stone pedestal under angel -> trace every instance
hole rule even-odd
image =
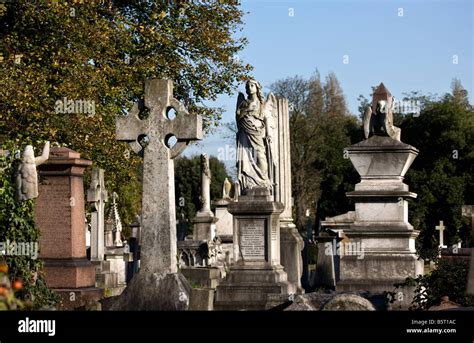
[[[256,187],[263,187],[268,189],[273,193],[275,167],[277,159],[273,158],[277,155],[277,139],[276,135],[277,119],[277,103],[274,95],[270,93],[265,101],[260,83],[255,80],[251,79],[246,82],[246,88],[247,98],[240,92],[238,96],[236,109],[237,135],[237,172],[239,189],[235,189],[241,194],[245,195],[249,189]]]
[[[20,202],[38,197],[38,180],[36,167],[44,163],[49,157],[50,143],[46,142],[41,156],[35,157],[32,145],[27,145],[23,153],[23,158],[15,175],[16,193],[16,200]]]

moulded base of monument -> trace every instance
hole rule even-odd
[[[259,266],[235,265],[230,268],[229,276],[217,286],[216,293],[216,300],[214,304],[214,310],[265,310],[266,308],[268,295],[273,294],[288,294],[291,287],[287,280],[287,276],[282,266]]]
[[[102,305],[104,310],[118,310],[173,311],[188,310],[191,290],[191,286],[186,279],[181,273],[139,273],[134,276],[125,290],[120,296],[107,298],[102,300]]]
[[[180,269],[181,272],[191,284],[196,285],[203,287],[211,288],[215,289],[221,280],[222,278],[222,272],[220,268],[214,267],[184,267]]]
[[[43,259],[45,276],[48,287],[55,289],[68,288],[77,288],[94,287],[95,283],[95,267],[91,263],[91,262],[85,258],[48,259]]]
[[[412,254],[403,254],[393,255],[366,255],[362,260],[356,256],[343,256],[341,259],[341,279],[337,284],[336,291],[367,291],[373,294],[382,294],[393,293],[394,301],[391,305],[392,310],[400,309],[405,311],[410,306],[414,296],[414,287],[395,288],[395,284],[404,282],[407,276],[415,277],[420,274],[423,274],[423,261],[418,259],[416,255]]]

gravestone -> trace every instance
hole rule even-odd
[[[209,166],[209,157],[205,154],[201,154],[201,197],[202,207],[196,214],[193,220],[194,227],[193,236],[193,240],[205,240],[209,241],[214,239],[215,235],[217,218],[214,215],[210,207],[210,190],[211,174]]]
[[[304,247],[304,241],[293,222],[291,204],[291,165],[290,142],[290,129],[288,104],[288,100],[284,98],[276,98],[277,115],[276,119],[277,123],[277,133],[275,141],[278,150],[274,181],[275,185],[274,200],[282,203],[285,207],[280,217],[280,254],[281,264],[288,275],[288,281],[291,285],[290,293],[305,293],[301,284],[301,277],[303,274],[303,259],[301,253]]]
[[[446,228],[443,221],[440,221],[438,226],[435,227],[436,230],[439,231],[439,248],[446,248],[448,247],[444,245],[444,232]]]
[[[104,261],[104,219],[105,203],[108,201],[107,192],[105,188],[104,177],[104,169],[93,168],[92,173],[92,178],[90,187],[87,193],[87,201],[92,204],[91,221],[91,261]]]
[[[68,309],[80,307],[91,301],[100,299],[102,295],[102,290],[95,287],[95,268],[86,257],[83,174],[84,170],[92,164],[90,160],[81,159],[79,153],[67,148],[51,148],[49,160],[37,168],[42,182],[38,186],[39,195],[36,202],[35,220],[40,232],[40,257],[44,262],[44,269],[47,285],[61,295],[64,308]]]
[[[129,283],[135,274],[137,274],[139,270],[140,248],[140,235],[141,227],[140,218],[137,214],[133,221],[130,225],[131,233],[128,242],[131,256],[131,260],[127,263],[127,283]]]
[[[314,238],[316,239],[318,246],[318,253],[316,267],[311,284],[311,288],[321,288],[335,290],[336,285],[335,256],[337,253],[337,238],[324,232]]]
[[[106,226],[105,233],[105,246],[111,248],[123,247],[123,244],[121,236],[122,228],[122,223],[119,215],[117,202],[118,196],[116,192],[112,192],[112,203],[110,208],[109,215],[106,221],[105,228]]]
[[[105,244],[104,261],[101,262],[101,273],[96,276],[99,285],[108,289],[112,295],[120,295],[126,286],[126,270],[130,257],[129,246],[122,242],[121,234],[122,230],[122,223],[119,214],[117,201],[118,197],[117,192],[112,192],[112,202],[109,211],[108,219],[105,222]],[[105,277],[111,278],[109,283]]]
[[[220,240],[222,244],[222,249],[226,257],[226,263],[230,264],[233,259],[233,225],[234,223],[232,214],[228,212],[228,207],[231,201],[230,192],[232,185],[226,177],[223,186],[222,198],[214,201],[212,203],[215,207],[215,216],[218,220],[216,223],[216,235]]]
[[[232,184],[231,184],[226,177],[223,186],[222,198],[214,201],[212,203],[215,207],[215,215],[218,220],[216,224],[216,235],[220,237],[225,236],[233,236],[233,219],[232,215],[228,212],[227,208],[231,200],[229,195]]]
[[[377,106],[377,111],[373,107],[374,112],[386,111],[383,121],[372,121],[371,111],[366,112],[370,114],[364,118],[367,139],[346,148],[349,158],[362,180],[355,186],[355,190],[346,194],[355,204],[355,211],[332,218],[327,218],[323,226],[329,224],[343,228],[347,242],[341,242],[344,248],[340,261],[340,280],[337,284],[337,291],[368,291],[375,293],[394,292],[394,284],[403,282],[408,277],[415,277],[423,272],[423,261],[416,255],[415,240],[419,233],[408,221],[408,200],[416,198],[417,195],[409,191],[409,187],[403,181],[405,175],[418,153],[417,149],[399,140],[400,130],[393,127],[391,106],[380,102],[392,103],[392,97],[382,84],[374,94],[373,104]],[[408,308],[413,297],[413,288],[404,288],[393,307]],[[349,247],[356,247],[355,252]]]
[[[289,213],[290,219],[280,215],[291,206],[290,198],[291,186],[287,189],[289,177],[289,163],[286,168],[282,161],[287,157],[289,162],[289,145],[285,145],[286,140],[281,136],[289,133],[280,122],[283,112],[288,110],[287,102],[278,100],[271,92],[264,100],[262,87],[258,81],[251,79],[246,82],[246,95],[239,92],[236,109],[237,132],[236,136],[237,150],[236,156],[237,182],[234,194],[236,198],[228,205],[228,211],[233,215],[234,223],[233,227],[234,261],[226,278],[216,289],[216,297],[215,308],[225,310],[265,310],[268,299],[272,294],[285,295],[295,292],[300,284],[301,270],[301,260],[301,250],[303,246],[292,245],[286,252],[291,252],[291,256],[287,255],[287,263],[285,267],[289,272],[298,274],[294,282],[288,282],[288,276],[280,262],[281,242],[280,238],[281,218],[291,222],[291,210]]]
[[[145,96],[144,103],[140,102],[134,105],[128,116],[120,116],[116,118],[116,139],[130,143],[130,147],[137,153],[143,154],[143,175],[140,270],[133,278],[121,296],[112,304],[111,309],[155,310],[183,310],[188,308],[190,287],[185,278],[178,272],[176,226],[174,182],[174,158],[179,155],[190,142],[202,138],[202,120],[200,116],[190,115],[182,104],[173,97],[173,83],[169,80],[146,80],[145,85]],[[172,119],[168,118],[168,113],[172,108],[176,113],[176,117]],[[139,116],[141,110],[144,118],[146,108],[150,113],[143,120]],[[145,136],[148,143],[144,148],[140,143]],[[172,137],[177,139],[173,146]]]
[[[246,195],[241,195],[238,202],[232,202],[229,206],[229,212],[233,214],[236,223],[234,227],[234,242],[238,242],[238,252],[234,257],[234,262],[226,279],[217,286],[214,308],[220,310],[265,310],[268,296],[272,294],[288,294],[291,287],[287,280],[287,275],[280,263],[280,244],[279,215],[284,211],[284,205],[278,202],[274,202],[267,188],[255,187],[247,190]]]
[[[216,237],[216,222],[219,220],[214,215],[210,207],[210,192],[211,174],[209,166],[209,157],[205,154],[201,154],[201,199],[202,207],[196,214],[192,221],[194,225],[193,232],[193,240],[180,241],[178,245],[180,260],[180,270],[190,283],[203,287],[207,287],[214,290],[222,277],[225,273],[220,240]],[[208,293],[193,291],[191,297],[197,297]],[[193,306],[194,299],[191,303],[190,309],[196,309],[200,306]],[[208,310],[213,308],[206,307]]]
[[[303,266],[302,251],[304,247],[304,242],[295,225],[292,218],[291,179],[291,164],[290,141],[289,116],[289,107],[287,98],[276,98],[276,111],[273,111],[274,123],[274,134],[273,143],[275,146],[274,151],[277,152],[274,157],[276,161],[274,169],[274,200],[283,203],[285,209],[280,216],[280,254],[281,264],[284,268],[288,276],[288,281],[291,286],[290,293],[304,293],[301,283],[301,279],[303,272]]]

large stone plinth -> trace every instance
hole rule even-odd
[[[39,185],[39,195],[36,202],[35,221],[40,231],[40,257],[44,262],[44,268],[47,285],[62,295],[65,308],[81,307],[91,300],[97,300],[102,296],[102,291],[95,287],[95,268],[86,257],[85,226],[83,176],[84,169],[91,165],[91,161],[81,159],[79,153],[66,148],[51,148],[49,160],[38,167],[41,181]],[[74,299],[72,302],[66,299]]]
[[[355,203],[355,211],[352,223],[347,223],[343,231],[348,240],[341,242],[340,281],[337,285],[337,291],[370,291],[376,293],[387,291],[394,291],[393,284],[403,282],[409,276],[414,277],[423,273],[423,261],[417,258],[415,247],[415,239],[419,234],[408,221],[408,200],[416,198],[416,194],[409,192],[409,187],[403,181],[404,176],[419,152],[416,148],[389,137],[373,136],[368,139],[347,148],[350,160],[361,177],[361,182],[356,185],[354,192],[348,192],[347,196],[353,199]],[[394,305],[396,307],[406,307],[411,303],[412,290],[401,290],[404,294],[397,297],[402,302]]]
[[[234,229],[234,244],[236,244],[235,264],[231,266],[229,274],[226,279],[219,284],[216,290],[216,301],[213,309],[222,310],[265,310],[268,294],[288,294],[289,284],[287,280],[287,275],[280,263],[280,239],[279,216],[284,209],[283,204],[273,201],[267,189],[258,188],[249,190],[245,196],[240,196],[237,202],[230,203],[228,210],[234,217],[235,222]]]

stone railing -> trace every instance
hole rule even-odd
[[[217,266],[223,254],[220,239],[216,238],[210,241],[202,240],[186,240],[177,242],[178,254],[179,267],[206,267]]]

